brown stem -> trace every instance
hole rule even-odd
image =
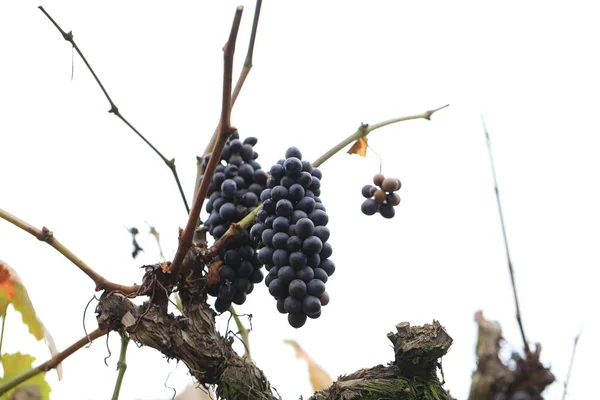
[[[179,239],[179,245],[172,263],[169,267],[169,271],[172,275],[172,280],[175,281],[178,275],[179,269],[188,251],[193,243],[193,239],[199,217],[209,186],[210,182],[215,170],[226,142],[235,129],[231,127],[231,99],[232,77],[233,60],[235,49],[235,45],[243,11],[243,7],[239,6],[236,11],[229,38],[224,49],[224,66],[222,107],[220,127],[218,138],[215,144],[205,172],[205,177],[202,181],[189,216],[187,224]]]
[[[109,330],[98,328],[63,351],[55,355],[49,360],[42,364],[3,383],[0,387],[0,396],[4,394],[13,388],[33,377],[57,367],[62,361],[92,341],[106,334]]]
[[[505,224],[504,220],[497,179],[489,134],[484,121],[482,121],[484,129],[493,179],[494,182],[495,194],[500,221],[508,267],[510,276],[513,294],[516,310],[516,317],[524,345],[525,354],[528,358],[531,354],[530,348],[524,331],[517,292],[513,266],[510,255]]]
[[[93,280],[96,284],[96,291],[104,290],[113,291],[118,291],[127,294],[139,293],[140,285],[126,286],[120,285],[109,281],[103,277],[73,253],[55,238],[52,231],[45,227],[40,230],[2,209],[0,209],[0,218],[4,219],[9,222],[34,236],[39,240],[47,243],[68,259]]]
[[[120,119],[142,139],[163,161],[170,169],[173,174],[185,207],[187,212],[189,213],[189,207],[180,182],[176,169],[174,159],[169,160],[136,129],[132,124],[127,121],[111,98],[95,72],[77,45],[73,38],[72,31],[66,33],[45,10],[41,5],[39,8],[59,31],[65,40],[71,43],[73,47],[79,55],[91,73],[107,99],[110,105],[110,109],[109,112],[114,114]]]
[[[244,65],[233,92],[231,100],[231,109],[234,106],[238,96],[252,67],[252,63],[254,47],[258,25],[260,12],[262,4],[262,0],[257,0],[255,10],[252,29],[248,48]],[[203,153],[202,157],[198,159],[197,166],[197,171],[194,194],[194,201],[199,188],[200,183],[199,181],[204,171],[202,167],[202,160],[213,148],[220,130],[220,124],[216,127],[212,136]]]

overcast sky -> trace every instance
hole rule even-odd
[[[596,286],[600,232],[599,147],[600,63],[597,51],[600,28],[592,2],[440,1],[417,2],[267,1],[263,6],[252,71],[231,117],[242,136],[258,136],[259,161],[268,169],[293,144],[312,161],[361,125],[418,113],[450,103],[430,121],[408,121],[373,132],[369,143],[383,159],[383,174],[402,179],[401,202],[392,221],[360,214],[361,189],[379,169],[379,159],[370,151],[366,159],[341,153],[324,164],[322,198],[328,210],[337,271],[326,285],[332,299],[320,318],[297,330],[291,328],[262,283],[238,311],[253,313],[252,351],[256,362],[286,400],[311,395],[306,366],[282,340],[295,338],[333,377],[394,359],[386,334],[401,320],[417,325],[439,320],[455,341],[443,362],[447,389],[458,399],[466,399],[475,362],[476,309],[502,324],[507,352],[521,348],[481,121],[482,114],[490,131],[526,333],[530,341],[542,343],[542,361],[551,367],[558,380],[546,393],[546,399],[560,399],[574,337],[583,328],[569,390],[571,399],[588,398],[597,392],[592,373],[596,368],[599,295]],[[169,168],[116,117],[81,60],[75,54],[72,80],[72,50],[31,0],[0,2],[0,207],[38,227],[49,226],[58,239],[107,278],[125,284],[141,281],[141,265],[158,262],[158,253],[145,220],[160,230],[167,259],[175,253],[178,229],[187,218]],[[208,4],[193,2],[105,1],[101,3],[50,0],[41,4],[76,40],[122,112],[168,158],[174,157],[189,200],[194,187],[195,157],[202,152],[218,121],[221,101],[222,51],[237,4],[246,6],[238,42],[235,76],[243,61],[255,3],[229,0]],[[83,308],[93,295],[94,284],[52,248],[0,220],[0,257],[18,271],[40,316],[62,350],[83,336]],[[119,347],[118,334],[108,340],[112,354],[107,368],[101,360],[109,354],[103,339],[65,361],[63,382],[49,373],[53,399],[107,399],[113,391]],[[156,350],[131,346],[122,399],[168,399],[173,393],[162,384],[182,389],[190,380],[185,369],[165,360]],[[14,312],[9,313],[2,351],[31,352],[41,361],[50,357],[42,344],[35,343]],[[138,226],[145,254],[132,261],[129,226]],[[93,311],[84,317],[89,331],[96,326]]]

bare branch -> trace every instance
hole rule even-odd
[[[177,279],[179,269],[185,257],[193,242],[194,235],[199,217],[209,186],[212,177],[214,173],[224,147],[229,137],[236,130],[231,125],[231,97],[232,77],[233,59],[235,50],[235,46],[243,9],[240,5],[236,11],[229,38],[224,49],[224,63],[223,94],[221,118],[219,135],[215,144],[204,175],[188,219],[186,227],[180,236],[178,248],[172,263],[169,268],[173,280]]]
[[[109,330],[98,328],[63,351],[54,355],[51,359],[40,365],[5,382],[0,385],[0,396],[6,393],[6,392],[31,378],[55,368],[65,359],[92,341],[106,334]]]
[[[562,400],[565,400],[567,396],[567,389],[571,374],[574,361],[575,354],[579,339],[581,335],[581,330],[577,335],[574,340],[569,366],[566,379],[564,385],[564,390],[562,398]]]
[[[0,217],[34,236],[39,240],[47,243],[68,259],[93,280],[96,284],[96,291],[104,290],[117,291],[128,294],[138,293],[140,289],[139,285],[125,286],[113,283],[104,278],[73,253],[55,238],[52,231],[45,227],[40,230],[2,209],[0,209]]]
[[[118,108],[111,98],[95,72],[79,48],[74,40],[72,31],[66,33],[45,10],[41,5],[38,7],[60,32],[64,39],[70,43],[81,58],[91,73],[107,99],[111,107],[108,113],[112,113],[120,119],[142,139],[163,161],[169,168],[172,172],[174,177],[187,212],[189,213],[189,207],[178,176],[175,165],[175,159],[168,160],[164,155],[141,134],[120,112]]]
[[[498,211],[500,219],[503,238],[507,261],[516,309],[516,317],[524,345],[524,349],[527,357],[531,356],[531,353],[528,342],[526,338],[522,321],[514,274],[514,270],[510,255],[505,225],[499,192],[499,191],[494,162],[492,153],[490,137],[485,123],[482,119],[487,146],[494,184]]]
[[[238,96],[252,67],[252,63],[254,47],[258,25],[260,12],[262,4],[262,0],[257,0],[255,10],[252,29],[247,53],[243,68],[233,91],[231,103],[231,109],[234,106]],[[220,130],[220,123],[216,128],[210,140],[205,149],[202,157],[197,160],[197,171],[194,194],[194,201],[197,194],[200,183],[200,177],[203,173],[202,162],[203,157],[207,155],[213,148],[219,132]]]

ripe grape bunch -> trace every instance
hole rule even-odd
[[[325,283],[335,270],[335,265],[331,259],[332,247],[327,241],[331,235],[327,226],[328,216],[319,196],[322,175],[320,170],[312,167],[310,162],[302,160],[301,152],[296,147],[290,147],[285,154],[286,158],[278,161],[270,170],[267,186],[262,192],[260,198],[264,205],[257,213],[257,222],[250,230],[251,239],[257,241],[260,247],[258,258],[268,271],[265,281],[270,293],[276,299],[279,312],[288,314],[288,322],[294,329],[304,325],[308,317],[317,319],[321,314],[321,307],[328,304],[329,296],[325,288]]]
[[[221,162],[217,166],[208,190],[207,196],[209,200],[206,204],[206,211],[210,214],[204,224],[215,239],[219,238],[225,233],[232,222],[238,222],[259,204],[259,196],[265,187],[268,178],[267,174],[256,160],[258,156],[253,147],[258,141],[253,137],[248,137],[242,142],[239,138],[239,133],[235,132],[228,141],[221,155]],[[262,264],[258,259],[256,252],[256,243],[250,240],[249,232],[244,232],[229,241],[219,255],[221,264],[218,270],[220,279],[219,285],[208,286],[208,294],[217,297],[215,301],[215,309],[219,312],[225,312],[233,303],[240,305],[246,301],[246,295],[252,292],[256,283],[263,281]],[[210,153],[203,160],[204,169],[210,157]]]
[[[376,174],[373,179],[373,183],[377,186],[369,185],[365,185],[362,189],[362,194],[367,200],[364,201],[361,206],[361,211],[366,215],[370,216],[378,212],[385,218],[393,218],[395,215],[394,207],[400,203],[400,196],[396,193],[401,187],[401,180],[394,178],[386,178],[381,174]]]

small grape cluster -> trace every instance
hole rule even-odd
[[[400,196],[396,193],[401,187],[401,180],[394,178],[386,178],[381,174],[376,174],[373,179],[373,183],[377,186],[369,185],[365,185],[362,189],[362,194],[366,199],[361,206],[362,213],[369,216],[378,212],[385,218],[393,218],[395,215],[394,207],[400,203]]]
[[[282,313],[288,313],[288,323],[295,329],[304,325],[308,317],[317,319],[321,314],[321,307],[328,304],[329,296],[325,288],[325,283],[335,270],[335,265],[331,259],[332,247],[327,241],[331,233],[326,226],[329,218],[319,197],[322,174],[320,170],[312,167],[310,162],[302,160],[301,152],[296,147],[290,147],[285,154],[286,158],[278,161],[271,169],[266,189],[261,193],[260,198],[264,207],[256,213],[258,222],[250,230],[250,238],[259,242],[258,260],[264,264],[268,272],[265,281],[270,293],[277,301],[277,309]]]
[[[256,160],[258,156],[253,147],[257,142],[257,138],[249,137],[242,142],[236,131],[230,138],[225,146],[209,187],[207,195],[206,211],[210,214],[204,224],[215,239],[221,238],[232,222],[238,222],[259,204],[259,197],[266,185],[268,176]],[[219,255],[221,264],[218,270],[219,284],[208,287],[207,294],[217,297],[214,308],[219,312],[225,312],[234,303],[240,305],[244,303],[247,295],[253,291],[255,284],[263,281],[262,264],[258,259],[256,251],[257,244],[251,240],[248,232],[244,232],[229,241]],[[203,167],[206,168],[210,154],[203,159]]]

